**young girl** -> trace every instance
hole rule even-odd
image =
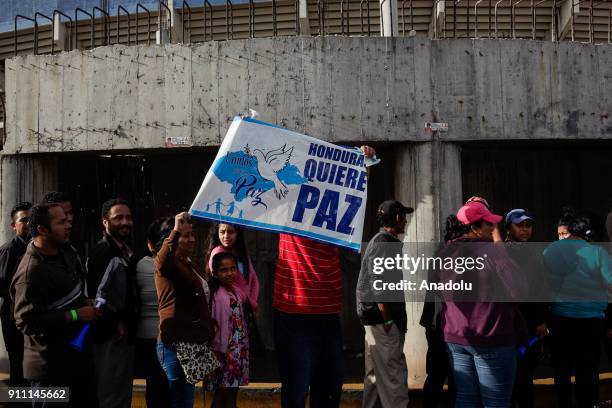
[[[239,270],[234,285],[237,288],[245,295],[246,315],[247,320],[252,324],[252,312],[256,311],[258,306],[257,302],[259,293],[259,282],[255,271],[247,251],[242,229],[230,224],[222,224],[215,224],[211,231],[208,241],[208,251],[207,256],[209,269],[207,273],[213,272],[210,263],[213,250],[220,247],[229,252],[233,253],[237,259],[237,266]]]
[[[211,314],[217,325],[217,329],[213,342],[213,348],[221,364],[220,369],[214,372],[206,382],[209,389],[215,391],[212,407],[236,407],[238,386],[249,384],[249,349],[248,332],[243,310],[244,294],[235,287],[236,278],[239,274],[237,257],[230,252],[225,251],[221,248],[216,248],[211,255],[210,262],[212,277],[209,283],[211,294],[210,306]]]

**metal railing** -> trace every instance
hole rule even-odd
[[[121,12],[122,10],[126,16],[127,14],[128,32],[128,36],[127,45],[131,45],[131,16],[127,9],[120,5],[119,4],[117,9],[116,24],[117,28],[116,37],[116,43],[120,44],[120,30],[121,32],[120,19]]]
[[[188,19],[187,19],[189,26],[189,34],[191,37],[191,8],[187,2],[186,0],[183,0],[182,5],[181,18],[182,36],[182,40],[184,44],[185,42],[185,11],[187,8],[187,13]]]
[[[110,44],[110,31],[109,27],[110,21],[110,15],[104,10],[96,6],[94,6],[92,10],[93,20],[94,18],[94,25],[95,23],[95,19],[96,11],[97,11],[102,14],[104,19],[103,22],[103,44],[101,45],[106,45]],[[94,44],[95,47],[95,42]],[[94,40],[95,41],[95,37]]]
[[[95,30],[94,20],[93,15],[86,11],[80,8],[76,8],[75,11],[75,45],[78,49],[79,43],[78,38],[79,40],[78,27],[78,16],[79,12],[86,15],[90,17],[90,48],[94,48],[95,46],[94,34]]]
[[[35,22],[36,20],[35,31],[35,36],[37,40],[38,38],[38,29],[39,25],[38,22],[38,18],[39,16],[51,22],[52,29],[51,48],[51,54],[54,54],[54,45],[53,30],[54,28],[53,19],[39,12],[35,12],[34,17]],[[37,46],[35,49],[35,54],[37,54]]]
[[[210,40],[214,39],[213,38],[213,8],[211,4],[208,0],[204,0],[204,9],[203,7],[204,15],[204,41],[206,41],[206,12],[207,8],[209,10],[208,14],[209,18],[210,36]]]
[[[360,26],[361,30],[360,31],[363,36],[364,33],[363,16],[363,4],[365,3],[367,7],[367,35],[371,37],[370,13],[369,0],[361,0],[360,3]]]
[[[71,17],[64,13],[59,10],[55,9],[52,14],[53,18],[53,22],[52,29],[53,33],[55,33],[55,26],[56,16],[60,16],[68,19],[70,23],[68,27],[69,27],[68,42],[68,50],[72,50],[73,46],[72,45],[73,21]],[[57,17],[57,21],[61,23],[61,21],[60,17]]]
[[[0,120],[2,123],[2,127],[0,127],[0,149],[2,149],[6,141],[6,113],[5,94],[4,92],[0,92]]]
[[[151,14],[149,10],[144,6],[140,3],[139,2],[136,6],[136,13],[138,16],[138,10],[141,9],[146,13],[147,17],[147,45],[150,45],[151,22]],[[140,43],[139,42],[139,25],[137,20],[136,25],[136,44]]]
[[[423,36],[428,35],[429,27],[433,27],[432,38],[483,38],[509,38],[542,39],[545,32],[550,36],[546,40],[556,41],[566,36],[573,41],[604,42],[612,43],[612,1],[570,0],[569,21],[562,31],[558,26],[561,0],[471,0],[432,0],[429,6],[431,14],[424,13],[424,4],[411,0],[397,0],[390,12],[387,9],[392,0],[311,0],[307,7],[307,18],[316,35],[382,35],[385,25],[389,25],[385,19],[391,18],[391,30],[399,28],[399,35],[405,36],[415,32]],[[252,0],[236,5],[233,0],[226,0],[213,6],[208,0],[182,0],[181,15],[183,42],[244,38],[254,38],[260,35],[269,36],[288,35],[300,35],[300,0]],[[132,24],[136,24],[135,43],[140,45],[143,28],[146,24],[146,44],[151,45],[152,29],[166,29],[171,42],[174,34],[171,25],[166,24],[174,12],[165,0],[158,0],[157,28],[150,22],[154,12],[138,2],[135,13],[118,4],[115,17],[101,7],[94,7],[90,10],[75,8],[74,19],[59,10],[54,10],[52,18],[37,11],[33,16],[15,15],[13,54],[18,52],[18,22],[22,19],[34,24],[34,53],[39,53],[40,18],[49,21],[53,32],[50,50],[53,55],[58,50],[56,39],[56,24],[63,24],[70,31],[61,49],[88,48],[115,43],[134,44]],[[89,41],[82,44],[86,26],[89,26]],[[268,20],[260,19],[265,4]],[[444,15],[438,18],[438,10],[444,4]],[[193,28],[203,26],[203,32]],[[117,25],[111,26],[113,16]],[[101,36],[101,45],[95,42]],[[483,23],[483,18],[488,20],[488,25]]]
[[[225,7],[225,11],[226,33],[226,40],[233,39],[233,33],[234,35],[233,28],[233,4],[230,0],[226,0]],[[230,26],[231,28],[231,38],[230,35]]]
[[[402,35],[406,36],[405,21],[405,14],[406,16],[405,10],[406,2],[408,1],[409,5],[410,15],[410,27],[409,34],[413,29],[414,31],[414,19],[413,4],[413,0],[407,0],[403,0],[401,4],[402,16]]]
[[[17,23],[19,19],[22,19],[30,21],[34,23],[34,53],[36,56],[38,49],[38,26],[36,20],[32,18],[18,14],[14,18],[14,55],[17,55]]]
[[[161,37],[163,28],[167,28],[170,42],[172,42],[172,33],[171,24],[167,24],[171,17],[172,13],[169,7],[165,4],[163,0],[159,0],[158,13],[158,29],[160,32],[160,39]],[[162,24],[163,20],[164,22],[162,9],[166,10],[169,16],[165,20],[166,24]]]

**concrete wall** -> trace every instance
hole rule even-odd
[[[212,42],[188,46],[180,45],[127,47],[118,45],[51,56],[21,56],[7,61],[6,77],[8,138],[4,154],[94,150],[99,151],[164,147],[164,141],[171,136],[188,136],[195,146],[218,145],[234,115],[252,108],[260,112],[262,119],[331,141],[431,141],[431,136],[423,131],[425,121],[449,122],[449,132],[439,135],[444,140],[534,139],[587,139],[612,138],[612,46],[571,43],[554,43],[520,40],[432,40],[416,38],[293,37]]]

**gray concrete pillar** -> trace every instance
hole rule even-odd
[[[17,203],[23,201],[30,201],[35,203],[41,200],[45,193],[58,189],[58,172],[57,159],[53,157],[25,156],[2,156],[0,163],[1,190],[0,199],[0,242],[4,242],[12,237],[10,214],[11,208]]]
[[[381,36],[390,37],[399,36],[398,26],[398,11],[397,0],[379,0],[380,14],[380,18]]]
[[[405,143],[398,147],[396,159],[395,182],[395,198],[404,204],[414,208],[415,212],[409,218],[403,241],[409,245],[410,251],[417,250],[418,254],[429,251],[433,246],[425,244],[439,242],[443,239],[444,219],[458,208],[462,200],[460,149],[459,145],[434,141],[422,143]],[[421,387],[426,377],[425,366],[425,358],[427,347],[424,328],[419,325],[423,304],[419,302],[410,302],[406,303],[408,318],[408,329],[404,349],[408,365],[409,383],[410,387]],[[423,244],[420,249],[418,244]]]
[[[310,25],[308,13],[308,7],[307,0],[299,0],[299,25],[300,35],[308,36],[311,35]]]
[[[185,38],[183,38],[183,15],[187,10],[185,9],[181,9],[181,13],[177,12],[177,8],[182,7],[182,1],[176,0],[168,0],[167,4],[171,11],[171,15],[168,21],[169,26],[170,26],[163,37],[159,37],[165,41],[160,43],[164,44],[170,42],[167,33],[168,30],[172,32],[172,43],[181,43],[186,44],[190,43],[190,34],[189,30],[192,27],[186,27],[184,34]]]

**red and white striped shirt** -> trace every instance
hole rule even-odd
[[[313,314],[329,314],[341,312],[342,292],[342,278],[338,247],[304,238],[286,234],[279,234],[279,255],[274,284],[274,295],[273,308],[286,313]]]

